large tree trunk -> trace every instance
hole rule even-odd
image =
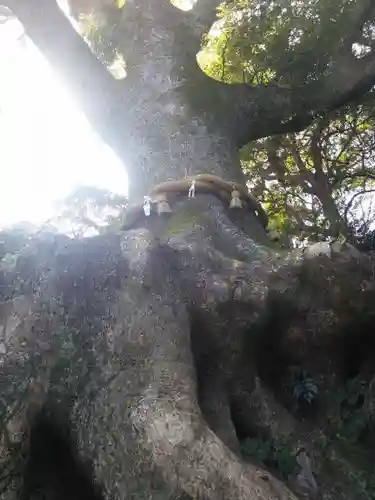
[[[375,80],[374,59],[373,54],[360,60],[348,60],[347,67],[340,59],[340,79],[334,72],[321,82],[322,92],[312,92],[308,89],[285,89],[275,85],[253,87],[245,84],[228,85],[212,80],[201,71],[196,60],[202,36],[216,19],[215,7],[221,2],[217,0],[198,1],[195,10],[184,12],[176,8],[167,0],[125,2],[124,8],[110,7],[106,0],[86,1],[72,0],[68,3],[79,8],[88,7],[88,12],[102,6],[101,17],[111,16],[116,21],[112,36],[126,61],[127,78],[115,82],[99,63],[88,56],[88,47],[82,47],[81,40],[53,0],[3,0],[24,24],[30,37],[70,83],[92,123],[124,161],[129,172],[131,198],[138,199],[158,182],[197,173],[213,173],[228,179],[243,181],[237,158],[238,148],[251,140],[273,134],[301,130],[311,123],[315,115],[355,97],[357,86],[362,93],[371,88]],[[351,79],[343,78],[346,70]]]
[[[98,97],[106,103],[108,110],[105,115],[110,114],[116,125],[116,134],[123,145],[116,148],[129,172],[129,195],[132,200],[142,200],[155,185],[166,180],[176,180],[199,173],[209,173],[244,184],[244,177],[240,168],[238,153],[238,140],[229,117],[233,113],[225,99],[226,86],[212,80],[201,71],[196,60],[196,54],[199,49],[200,39],[188,23],[190,17],[166,1],[148,2],[141,6],[136,2],[127,2],[117,15],[117,29],[122,35],[118,48],[126,59],[127,77],[124,81],[112,82],[110,87],[105,79],[100,76],[101,93]],[[31,23],[29,33],[43,50],[43,37],[34,36],[34,29],[38,35],[40,30],[39,5],[33,12],[27,2],[12,7],[24,23]],[[61,30],[61,44],[67,43],[63,24],[70,25],[54,5],[47,1],[43,4],[44,17],[50,18],[50,24],[42,27],[43,35],[59,26]],[[96,80],[95,64],[86,64],[91,79]],[[104,85],[110,96],[103,96]],[[82,49],[76,57],[84,57]],[[80,68],[71,68],[69,74]],[[65,26],[65,30],[71,30],[71,26]],[[69,50],[76,51],[73,45]]]
[[[128,71],[129,107],[130,112],[127,116],[127,134],[132,146],[128,160],[138,166],[138,174],[130,179],[130,196],[144,195],[157,184],[166,180],[177,180],[199,173],[211,173],[226,179],[244,183],[244,178],[239,167],[237,140],[228,128],[227,115],[229,111],[221,101],[221,86],[203,74],[198,66],[195,56],[198,48],[196,36],[182,13],[168,2],[150,2],[142,8],[136,3],[125,3],[116,28],[126,34],[121,40],[119,45],[126,58]],[[130,38],[133,44],[127,43]]]
[[[319,456],[315,443],[318,434],[313,424],[298,419],[283,388],[289,365],[308,369],[321,386],[315,421],[320,427],[323,416],[333,409],[328,395],[347,375],[346,341],[345,328],[363,317],[372,318],[369,305],[374,295],[372,262],[332,261],[321,259],[308,263],[271,253],[264,229],[253,214],[245,213],[244,231],[239,229],[230,210],[212,195],[198,195],[195,199],[177,198],[170,218],[140,219],[131,231],[74,241],[64,238],[36,239],[28,243],[12,269],[3,261],[1,281],[1,341],[2,447],[4,498],[34,498],[38,491],[48,498],[87,498],[126,499],[141,495],[150,498],[185,496],[214,500],[296,498],[288,487],[255,463],[245,463],[240,454],[239,439],[260,435],[276,442],[285,438],[292,447],[303,443]],[[201,74],[195,59],[203,27],[213,7],[183,14],[166,1],[142,2],[128,0],[119,14],[118,26],[133,42],[122,47],[127,57],[128,76],[125,82],[111,82],[87,52],[54,3],[48,0],[12,0],[11,7],[33,39],[73,82],[87,114],[128,165],[131,197],[138,201],[159,182],[207,172],[241,184],[243,175],[238,167],[237,148],[246,140],[282,130],[302,127],[309,115],[303,114],[300,122],[287,120],[307,104],[294,101],[292,93],[270,87],[225,86]],[[359,494],[357,485],[329,463],[343,485],[339,498],[348,499]],[[329,494],[337,485],[322,471],[319,483]],[[372,362],[364,352],[356,357],[356,373]],[[101,96],[96,101],[92,83],[98,81]],[[324,104],[319,99],[308,106],[317,109]],[[345,288],[349,275],[352,279],[352,291]],[[331,448],[337,457],[342,452],[332,443]]]
[[[37,240],[22,251],[14,270],[2,270],[2,369],[1,390],[4,409],[2,420],[5,425],[3,461],[12,471],[4,498],[18,498],[20,485],[23,498],[31,498],[31,493],[57,491],[61,498],[95,498],[83,475],[72,466],[73,458],[84,464],[103,498],[123,499],[143,494],[150,498],[176,496],[184,492],[193,498],[226,498],[260,499],[295,498],[277,479],[255,465],[241,461],[238,437],[263,436],[295,446],[303,444],[319,457],[315,442],[329,424],[322,418],[332,410],[332,393],[347,376],[347,351],[341,345],[354,340],[345,336],[345,328],[366,312],[374,294],[373,289],[361,291],[368,276],[372,276],[373,266],[350,261],[284,264],[242,235],[242,261],[233,259],[213,246],[212,209],[223,210],[212,198],[181,204],[158,237],[143,229],[78,241],[56,238],[52,242]],[[309,371],[319,383],[318,413],[308,425],[290,412],[291,407],[282,390],[287,367],[296,364]],[[17,462],[19,443],[29,436],[29,458],[24,467]],[[372,360],[363,353],[349,367],[357,373]],[[349,499],[359,493],[350,479],[338,498]],[[319,485],[331,492],[332,462],[327,477],[321,469]],[[71,456],[63,446],[70,438],[75,445]],[[353,289],[347,294],[343,284],[351,277]],[[66,426],[70,427],[71,438],[64,435]],[[341,452],[332,444],[336,458]],[[360,339],[366,343],[366,329]]]

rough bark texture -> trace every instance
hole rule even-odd
[[[173,216],[155,231],[142,229],[77,241],[60,237],[32,242],[23,250],[13,270],[3,268],[1,283],[2,357],[1,391],[3,404],[3,467],[10,467],[9,484],[4,479],[4,498],[34,498],[30,493],[59,494],[56,498],[102,498],[121,499],[137,497],[158,498],[187,494],[193,498],[227,498],[260,499],[295,498],[280,481],[256,465],[242,461],[239,452],[239,436],[263,435],[309,446],[317,454],[316,440],[326,429],[314,430],[333,403],[325,397],[326,391],[333,391],[346,377],[346,350],[342,350],[346,327],[366,313],[369,320],[373,313],[368,309],[374,297],[374,283],[367,280],[367,289],[362,288],[367,277],[372,277],[373,265],[367,258],[362,264],[349,259],[288,262],[275,256],[242,234],[242,261],[227,254],[225,247],[214,248],[215,230],[212,225],[213,198],[200,198],[176,205]],[[314,422],[306,422],[292,414],[280,388],[288,365],[292,361],[312,373],[320,385],[319,410]],[[371,360],[372,352],[357,359],[356,372],[360,372]],[[319,482],[329,496],[332,486],[322,470]],[[29,460],[21,462],[19,443],[29,450]],[[231,222],[219,204],[215,208],[230,229]],[[353,498],[353,489],[332,498]],[[74,451],[63,451],[71,439]],[[98,492],[87,481],[87,475],[93,479]],[[344,289],[350,275],[352,290]]]
[[[264,500],[296,498],[286,485],[297,491],[298,487],[269,462],[272,476],[256,458],[245,462],[240,453],[240,441],[256,436],[294,446],[306,445],[318,462],[318,483],[327,498],[367,498],[354,479],[360,467],[350,459],[350,453],[325,436],[336,424],[324,417],[336,414],[331,395],[347,378],[360,373],[367,381],[373,378],[371,346],[372,303],[374,295],[373,265],[370,259],[358,262],[338,256],[332,261],[322,258],[307,262],[271,251],[263,228],[253,215],[236,216],[213,197],[200,196],[191,200],[176,200],[170,218],[149,217],[131,231],[74,241],[61,237],[30,239],[12,268],[2,260],[0,319],[1,392],[1,498],[67,499],[183,498]],[[125,82],[106,83],[100,65],[86,59],[89,55],[52,0],[12,0],[11,7],[35,42],[69,79],[82,99],[82,106],[97,128],[128,164],[132,197],[137,200],[158,182],[208,172],[226,179],[242,180],[236,153],[241,141],[307,124],[305,114],[295,118],[304,103],[276,87],[227,86],[211,80],[200,72],[195,59],[202,28],[211,20],[212,6],[184,14],[165,1],[127,1],[119,14],[119,30],[129,36],[133,43],[123,45],[129,71]],[[292,364],[309,371],[320,388],[309,419],[293,408],[292,396],[284,387]],[[319,110],[327,104],[315,93],[307,109]],[[360,62],[370,87],[372,57]],[[351,95],[341,77],[337,100]],[[361,74],[352,70],[351,90],[355,89]],[[368,450],[363,446],[358,453],[368,459]],[[326,442],[324,455],[317,443]],[[350,474],[340,466],[350,463]],[[369,394],[364,407],[372,408]]]
[[[271,82],[269,86],[228,85],[212,80],[203,73],[197,64],[196,55],[200,48],[202,29],[214,21],[213,15],[216,2],[200,0],[192,11],[184,12],[174,7],[168,0],[146,1],[127,1],[122,9],[111,8],[105,0],[95,2],[69,1],[73,8],[102,8],[101,16],[111,15],[116,21],[112,36],[126,61],[127,77],[122,81],[111,81],[105,69],[96,61],[90,60],[87,48],[82,48],[79,38],[53,0],[3,0],[21,21],[36,44],[69,82],[74,93],[80,97],[84,110],[98,131],[119,154],[128,168],[130,180],[130,196],[136,199],[143,197],[157,183],[199,173],[212,173],[230,180],[243,181],[237,158],[238,148],[251,140],[273,134],[302,130],[311,122],[315,116],[349,102],[371,89],[375,81],[374,56],[373,51],[366,57],[356,60],[350,51],[332,65],[333,69],[321,83],[321,92],[309,88],[285,89]]]

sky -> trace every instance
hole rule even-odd
[[[60,201],[79,185],[88,185],[106,189],[122,194],[127,193],[127,179],[125,167],[110,149],[96,134],[80,111],[79,106],[58,79],[54,71],[30,40],[25,37],[18,39],[23,30],[18,22],[10,22],[0,26],[0,227],[26,221],[38,224],[48,219],[56,213]]]

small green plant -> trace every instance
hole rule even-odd
[[[358,376],[347,381],[346,384],[339,389],[336,394],[336,403],[341,406],[345,406],[351,408],[355,407],[362,406],[365,397],[366,397],[368,389],[368,384],[364,381],[359,378]]]
[[[368,423],[366,414],[363,410],[363,406],[366,399],[368,388],[368,384],[357,377],[349,380],[336,394],[336,403],[338,408],[337,429],[337,438],[341,440],[346,440],[350,442],[357,442],[362,433],[366,430]]]
[[[286,478],[292,473],[296,465],[295,454],[294,450],[290,444],[285,439],[281,439],[274,443],[273,454],[274,458],[277,463],[277,468],[280,472],[283,477]]]
[[[254,458],[262,462],[269,467],[276,467],[282,477],[287,478],[294,470],[296,463],[293,449],[285,439],[277,440],[257,438],[247,438],[242,444],[241,451],[244,458]]]
[[[365,500],[375,500],[375,488],[374,479],[373,475],[369,476],[364,470],[353,469],[349,462],[344,458],[337,454],[332,452],[329,457],[332,462],[337,466],[349,481],[355,492],[353,496],[355,495],[355,498],[362,498]]]
[[[310,376],[306,370],[303,370],[297,366],[293,366],[289,368],[289,379],[293,397],[296,403],[297,409],[304,403],[306,403],[310,406],[317,396],[319,391],[317,384],[314,379]]]
[[[244,457],[253,457],[260,461],[265,462],[269,459],[272,453],[272,440],[268,439],[264,440],[260,438],[247,438],[241,445],[241,452]]]
[[[316,439],[315,444],[318,450],[324,455],[326,455],[328,451],[330,444],[330,442],[328,438],[323,434]]]

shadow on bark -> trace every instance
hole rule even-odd
[[[368,443],[372,442],[370,382],[373,374],[372,331],[374,288],[374,264],[370,259],[356,260],[343,254],[331,259],[321,257],[307,261],[275,254],[233,227],[224,210],[220,213],[220,225],[212,224],[212,213],[203,197],[192,206],[181,205],[156,233],[144,228],[82,240],[40,236],[21,248],[12,262],[3,258],[1,273],[1,410],[3,498],[51,498],[110,499],[146,498],[265,499],[295,498],[299,491],[298,480],[301,476],[294,454],[299,446],[305,446],[313,458],[317,483],[325,498],[368,498],[372,471],[362,465],[372,456]],[[353,375],[363,381],[364,393],[352,408],[353,395],[338,396]],[[226,243],[232,231],[239,251],[236,258],[213,245],[221,232]],[[353,415],[363,421],[357,444],[347,437],[347,423]]]

